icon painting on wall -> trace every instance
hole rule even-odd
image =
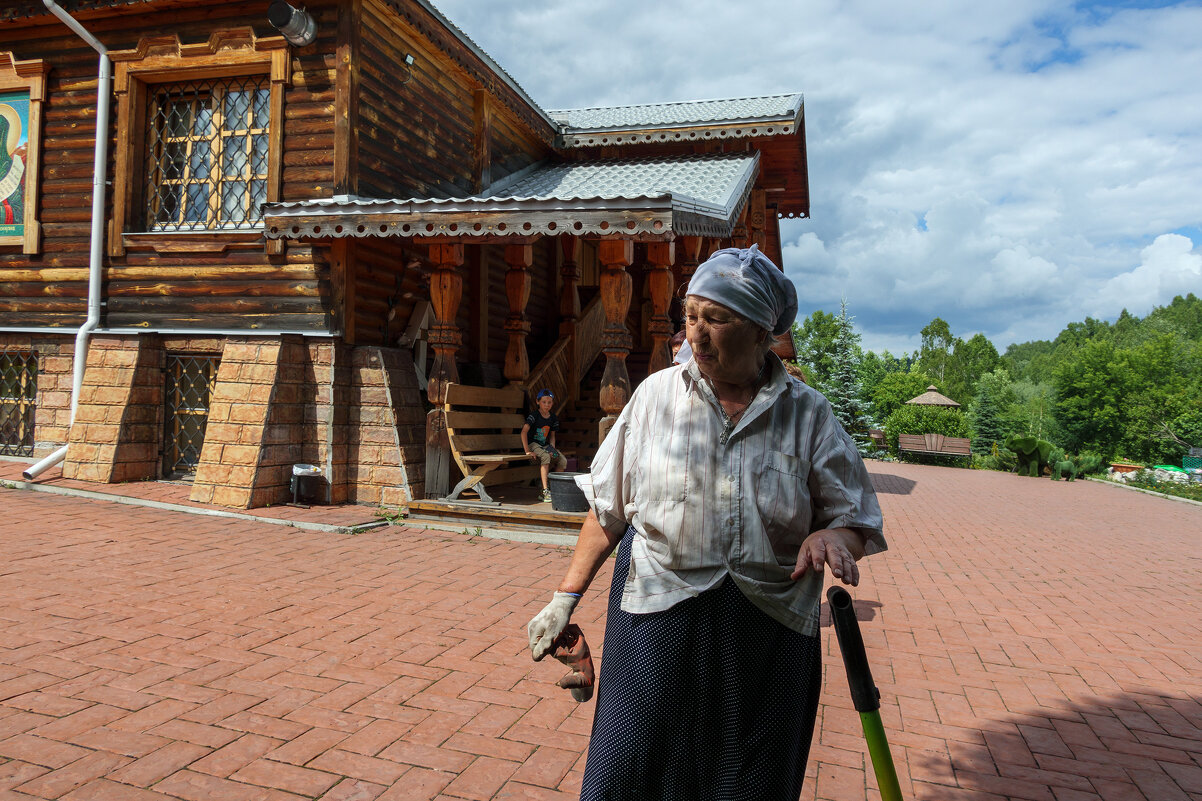
[[[28,156],[28,142],[30,99],[28,91],[0,92],[0,237],[24,237],[24,213],[27,200],[25,175]]]

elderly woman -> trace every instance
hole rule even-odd
[[[755,248],[719,250],[693,274],[685,304],[689,362],[655,373],[642,383],[602,444],[592,464],[590,510],[567,572],[551,602],[527,626],[534,659],[546,655],[605,558],[619,544],[611,591],[595,717],[582,790],[584,800],[798,799],[817,710],[821,673],[818,621],[824,569],[847,584],[858,584],[858,558],[885,549],[880,511],[862,460],[821,395],[788,375],[769,345],[791,327],[798,306],[792,283]]]

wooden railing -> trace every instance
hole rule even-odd
[[[570,359],[573,352],[572,341],[568,338],[561,338],[531,372],[525,383],[525,388],[532,404],[535,393],[544,388],[551,390],[556,400],[553,409],[558,415],[571,400],[575,399],[578,389],[577,383],[571,380],[571,366]]]
[[[570,402],[579,397],[581,379],[601,352],[601,333],[605,319],[599,295],[582,312],[574,337],[562,337],[532,370],[524,384],[532,403],[534,393],[544,388],[551,389],[556,399],[554,411],[559,414]]]
[[[580,383],[601,351],[602,332],[605,324],[605,313],[599,294],[582,312],[576,331],[575,342],[575,387],[574,391],[578,392]]]

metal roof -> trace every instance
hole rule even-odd
[[[268,238],[386,236],[482,236],[575,233],[667,236],[671,234],[728,236],[754,182],[760,161],[757,151],[728,154],[706,154],[654,159],[602,161],[535,166],[497,183],[474,197],[386,199],[339,196],[327,199],[267,204],[264,211]]]
[[[795,132],[803,103],[803,94],[795,94],[607,107],[554,110],[547,112],[559,125],[564,147],[690,139],[769,136]]]

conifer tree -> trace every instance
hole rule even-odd
[[[867,412],[868,404],[863,400],[858,368],[860,335],[852,327],[852,319],[847,312],[847,301],[843,298],[837,322],[837,330],[832,357],[832,368],[826,395],[836,417],[855,441],[862,452],[870,450],[868,431],[874,424]]]
[[[1008,433],[1003,418],[1003,396],[1009,392],[1009,378],[1004,371],[1000,369],[982,376],[979,382],[970,417],[973,431],[972,448],[973,453],[986,454],[990,453],[995,443],[1003,443]]]

